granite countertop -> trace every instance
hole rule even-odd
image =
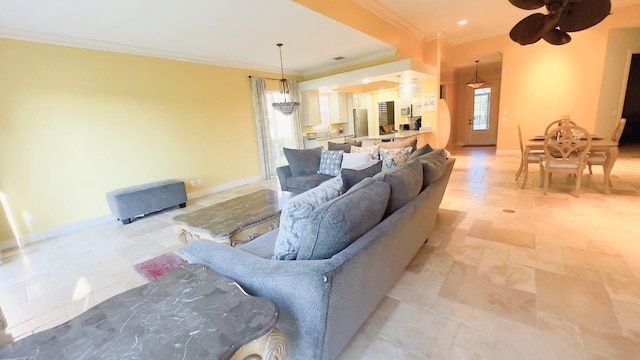
[[[344,137],[351,137],[355,135],[351,134],[346,134],[332,133],[332,134],[325,136],[318,136],[314,139],[308,139],[306,135],[305,135],[302,137],[306,140],[320,140],[318,141],[329,140]]]

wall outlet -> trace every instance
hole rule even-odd
[[[201,179],[199,177],[196,181],[197,185],[201,185],[202,183]]]
[[[194,180],[190,180],[190,184],[192,187],[196,185],[196,181]]]

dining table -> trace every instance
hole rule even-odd
[[[597,137],[596,135],[592,135],[591,148],[590,152],[594,153],[601,152],[606,154],[606,160],[604,166],[604,193],[609,195],[611,191],[610,186],[610,177],[613,166],[616,162],[619,150],[618,149],[618,142],[608,139]],[[524,149],[521,160],[520,167],[518,172],[523,172],[526,174],[528,171],[527,160],[531,151],[538,150],[543,150],[544,146],[544,136],[536,136],[527,140],[523,143]],[[525,187],[524,181],[520,188]]]

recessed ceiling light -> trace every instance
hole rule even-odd
[[[367,78],[366,78],[361,81],[365,84],[367,84],[371,81]]]
[[[457,22],[458,25],[462,26],[467,24],[467,20],[465,19],[463,20],[461,20]]]

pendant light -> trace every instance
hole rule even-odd
[[[469,82],[466,85],[474,89],[480,88],[482,86],[486,84],[486,82],[479,77],[478,72],[478,66],[479,60],[475,60],[476,66],[475,75],[473,79]]]
[[[288,101],[289,89],[287,81],[284,77],[283,65],[282,58],[282,53],[281,49],[283,45],[281,42],[277,44],[280,53],[281,73],[281,79],[279,80],[280,90],[283,96],[284,101],[280,102],[276,102],[272,103],[272,106],[283,114],[288,115],[292,114],[294,110],[298,107],[300,103],[296,102]]]

